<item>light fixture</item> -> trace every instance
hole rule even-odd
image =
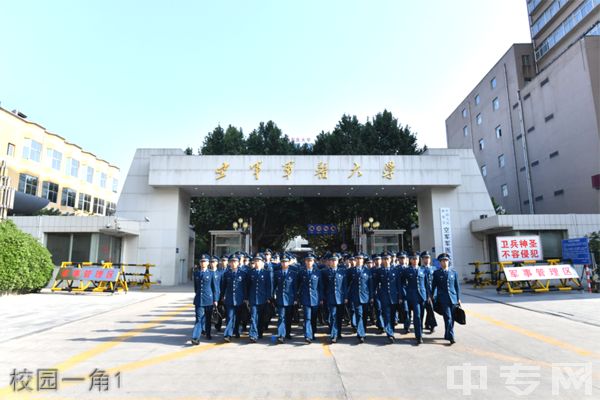
[[[238,218],[237,222],[240,224],[244,223],[243,222],[243,218]]]
[[[248,222],[243,222],[242,227],[243,229],[247,229],[249,225]]]
[[[374,218],[373,217],[369,217],[368,220],[371,224],[372,223],[374,222]]]
[[[238,229],[239,225],[238,222],[233,222],[232,227],[233,225],[233,229]]]

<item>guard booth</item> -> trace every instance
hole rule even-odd
[[[236,230],[210,230],[211,241],[210,248],[211,254],[219,257],[224,254],[231,254],[238,251],[250,252],[251,242],[250,244],[251,235],[242,233]]]

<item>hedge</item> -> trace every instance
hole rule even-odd
[[[11,220],[0,222],[0,292],[27,292],[38,291],[47,285],[52,276],[53,270],[53,266],[51,255],[48,250],[30,235],[21,231]]]

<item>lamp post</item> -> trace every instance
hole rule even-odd
[[[250,231],[250,223],[242,218],[239,218],[231,224],[234,230],[238,231],[241,235],[241,250],[246,251],[247,253],[248,250],[246,244],[246,236]]]
[[[370,256],[373,251],[373,236],[375,232],[380,226],[379,221],[375,221],[374,217],[370,217],[362,224],[363,230],[367,237],[367,252]]]

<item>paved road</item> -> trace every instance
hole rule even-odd
[[[585,399],[586,390],[598,399],[600,387],[600,295],[581,293],[528,294],[510,297],[496,294],[494,290],[464,290],[463,303],[468,313],[468,325],[457,327],[457,344],[448,347],[441,330],[425,335],[425,345],[413,346],[413,336],[396,334],[397,342],[390,346],[384,338],[371,331],[366,344],[358,345],[351,335],[335,345],[326,345],[323,330],[319,332],[320,342],[305,346],[296,327],[297,339],[276,346],[267,337],[257,344],[250,344],[246,336],[224,345],[220,334],[213,335],[213,341],[190,346],[189,337],[194,320],[190,285],[160,291],[132,292],[125,295],[86,295],[38,294],[0,297],[1,328],[0,335],[0,398],[205,399],[278,399],[282,398],[341,399],[393,399],[470,398],[503,399],[515,397],[517,391],[532,390],[527,398]],[[58,369],[58,390],[37,391],[36,370],[51,368]],[[12,392],[11,372],[32,371],[31,391]],[[109,388],[107,392],[90,391],[92,373],[95,369],[107,371]],[[81,381],[61,381],[64,379],[85,379]],[[591,380],[584,374],[591,370]],[[576,364],[568,368],[564,363]]]

